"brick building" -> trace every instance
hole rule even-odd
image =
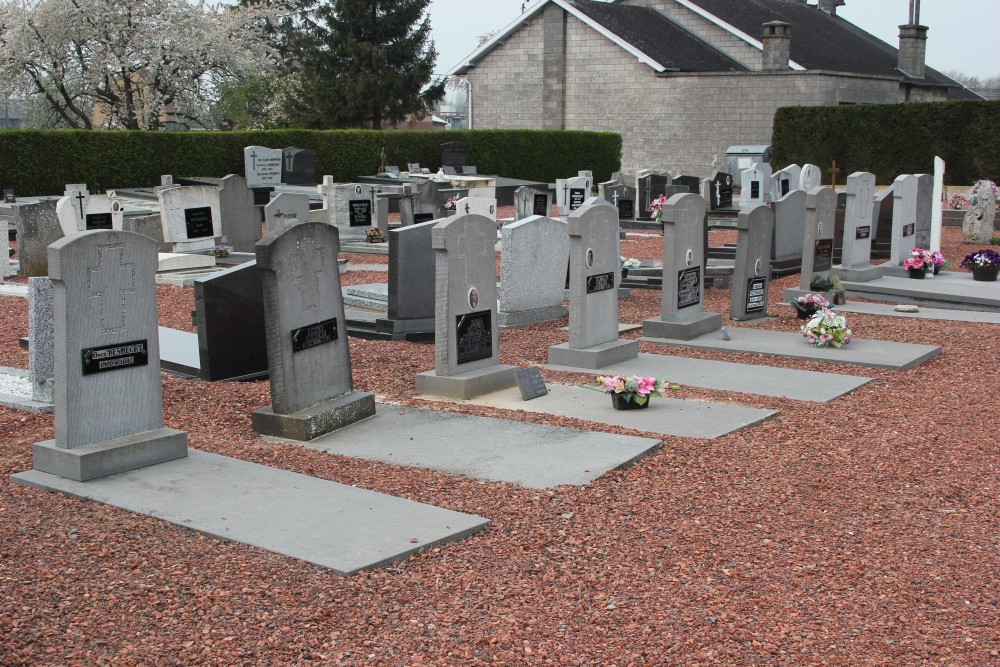
[[[959,83],[924,65],[927,29],[919,24],[919,1],[900,31],[900,49],[892,47],[836,15],[844,0],[819,0],[819,6],[798,0],[540,0],[474,52],[452,74],[466,77],[469,84],[471,125],[475,129],[500,128],[563,129],[621,132],[623,139],[622,170],[650,168],[707,176],[730,145],[770,144],[774,110],[784,106],[980,99]]]

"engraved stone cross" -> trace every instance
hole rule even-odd
[[[289,258],[290,263],[294,268],[293,281],[299,289],[301,309],[306,310],[313,310],[318,309],[321,303],[320,284],[325,272],[325,256],[321,247],[317,248],[313,237],[305,237],[300,244],[298,249]],[[318,265],[318,269],[309,272],[308,267],[315,261]]]
[[[87,267],[87,280],[88,298],[100,298],[99,309],[102,334],[117,333],[125,330],[127,323],[126,295],[136,293],[135,263],[124,263],[124,244],[98,245],[98,261],[96,267]]]

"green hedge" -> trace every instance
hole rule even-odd
[[[824,182],[830,182],[826,170],[835,159],[842,170],[837,182],[843,184],[847,174],[857,171],[867,171],[875,174],[879,184],[889,184],[900,174],[933,173],[933,158],[938,155],[947,162],[946,183],[952,185],[969,185],[982,178],[1000,180],[1000,144],[997,137],[1000,126],[1000,101],[982,101],[822,107],[788,107],[779,109],[775,115],[772,142],[772,163],[777,168],[793,163],[818,165],[824,170]]]
[[[246,132],[154,132],[150,131],[10,130],[0,132],[0,186],[25,196],[61,194],[68,183],[86,183],[92,192],[159,184],[160,175],[220,177],[232,173],[243,174],[243,147],[253,145],[281,148],[295,146],[317,150],[317,178],[330,173],[337,181],[350,181],[361,175],[375,174],[383,145],[386,149],[387,163],[404,166],[412,161],[436,171],[440,165],[440,144],[456,140],[467,143],[467,161],[483,173],[544,182],[572,176],[582,169],[592,170],[596,180],[607,180],[620,166],[622,137],[618,134],[568,131],[496,130],[456,131],[325,131],[291,130]]]

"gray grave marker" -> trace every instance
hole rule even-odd
[[[273,187],[281,184],[283,161],[283,149],[275,149],[259,146],[249,146],[244,148],[244,163],[245,175],[248,187],[252,188]]]
[[[540,216],[551,217],[552,196],[550,191],[533,188],[526,186],[521,186],[515,190],[514,201],[515,199],[515,214],[516,220],[521,220],[533,216]]]
[[[580,207],[590,196],[590,192],[592,181],[585,177],[578,176],[570,179],[557,179],[556,184],[556,198],[557,208],[560,216],[566,216],[572,211]]]
[[[801,179],[801,168],[797,165],[793,164],[773,174],[772,178],[771,197],[771,201],[777,201],[791,192],[800,189]]]
[[[800,290],[815,291],[809,286],[813,283],[822,282],[828,279],[832,269],[837,193],[830,187],[817,187],[808,193],[806,207],[806,221],[803,244]]]
[[[236,252],[253,252],[253,246],[261,237],[261,228],[259,214],[254,204],[254,191],[248,187],[246,179],[241,175],[231,174],[221,179],[219,186],[219,205],[221,225],[221,235]]]
[[[566,223],[543,216],[533,216],[502,227],[502,237],[500,273],[499,325],[505,327],[527,326],[564,317],[568,311],[563,305],[566,264],[569,258],[569,240]]]
[[[902,266],[903,262],[908,258],[912,249],[916,246],[919,188],[919,178],[915,175],[900,175],[895,181],[893,187],[893,213],[890,258],[887,264],[891,266]]]
[[[29,292],[28,296],[29,310],[29,379],[32,391],[32,400],[45,403],[54,403],[53,391],[55,342],[55,334],[53,317],[54,311],[54,293],[52,281],[46,277],[32,277],[28,279]]]
[[[766,316],[770,270],[770,251],[775,216],[773,210],[763,205],[758,205],[741,211],[737,220],[738,240],[731,297],[731,319],[738,321],[758,319]]]
[[[172,244],[173,252],[201,252],[214,250],[216,239],[221,236],[221,219],[219,190],[215,186],[203,185],[167,188],[158,193],[162,228],[165,241]]]
[[[530,367],[516,371],[515,375],[518,386],[523,400],[527,401],[549,394],[539,368],[535,367]]]
[[[932,174],[917,174],[917,202],[915,227],[916,237],[915,246],[924,249],[929,249],[931,240],[931,229],[934,185]]]
[[[297,222],[309,222],[309,196],[302,194],[282,192],[275,195],[264,209],[265,224],[269,234],[281,227],[296,223]]]
[[[22,277],[48,276],[48,246],[64,236],[56,212],[57,199],[49,199],[34,203],[18,203],[15,208],[15,225],[17,237],[19,265],[18,275]]]
[[[846,192],[846,206],[843,235],[843,245],[841,267],[839,271],[842,279],[856,281],[869,281],[879,277],[882,271],[870,264],[872,242],[875,231],[875,222],[873,218],[873,199],[876,183],[876,175],[865,172],[856,172],[847,177]]]
[[[801,266],[806,216],[806,205],[807,193],[801,190],[795,189],[773,203],[774,215],[774,230],[771,254],[775,268],[785,269]]]
[[[741,180],[740,207],[744,208],[770,201],[772,176],[770,164],[761,162],[740,173]]]
[[[822,183],[822,171],[818,166],[811,164],[806,164],[801,168],[799,189],[809,192],[815,188],[820,187]]]

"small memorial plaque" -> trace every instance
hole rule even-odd
[[[599,274],[588,276],[586,290],[588,294],[614,289],[615,283],[615,276],[613,272]]]
[[[833,248],[834,243],[833,239],[820,239],[815,242],[814,260],[813,269],[815,272],[828,271],[832,268]]]
[[[549,197],[545,194],[535,194],[533,200],[532,215],[547,216],[551,215],[551,211],[549,209]]]
[[[575,210],[581,206],[582,206],[585,200],[585,189],[579,188],[571,188],[569,191],[569,206],[570,210]]]
[[[764,296],[766,281],[766,277],[753,277],[748,280],[747,288],[746,313],[763,312],[765,307]]]
[[[856,240],[861,240],[870,238],[871,226],[862,226],[857,228],[856,229]]]
[[[4,203],[16,203],[15,191],[12,189],[3,189],[4,197]]]
[[[361,226],[368,227],[372,226],[372,202],[369,200],[349,200],[349,227],[356,227]]]
[[[515,371],[515,377],[523,400],[527,401],[539,397],[547,395],[548,392],[539,368],[535,367],[530,367]]]
[[[751,181],[751,199],[755,200],[760,198],[760,191],[761,181]]]
[[[786,196],[790,191],[790,179],[784,178],[780,180],[780,188],[781,196]]]
[[[701,301],[701,267],[698,266],[683,270],[678,273],[678,289],[677,304],[678,309],[698,305]]]
[[[318,346],[338,339],[337,322],[337,318],[332,318],[312,325],[292,330],[291,334],[293,352],[298,352]]]
[[[626,199],[618,199],[617,204],[619,215],[619,219],[627,220],[631,220],[635,218],[635,213],[634,200]]]
[[[902,236],[905,237],[913,236],[915,233],[915,223],[911,223],[903,226],[902,231]]]
[[[148,340],[139,340],[113,345],[82,349],[82,374],[86,375],[140,366],[148,365]]]
[[[211,207],[198,207],[200,208],[184,209],[187,235],[188,239],[194,239],[212,237],[214,233]]]
[[[488,359],[493,356],[492,323],[491,310],[470,313],[456,316],[457,363],[462,364],[484,359]]]
[[[457,175],[456,172],[455,167],[451,166],[443,166],[442,168],[444,175],[453,176]]]
[[[434,215],[432,211],[428,213],[415,213],[413,217],[414,217],[414,224],[418,224],[430,221],[434,219]]]
[[[467,165],[462,167],[462,175],[477,175],[477,166],[473,165]]]
[[[109,230],[113,229],[112,216],[111,212],[101,213],[87,214],[85,226],[86,230]]]

